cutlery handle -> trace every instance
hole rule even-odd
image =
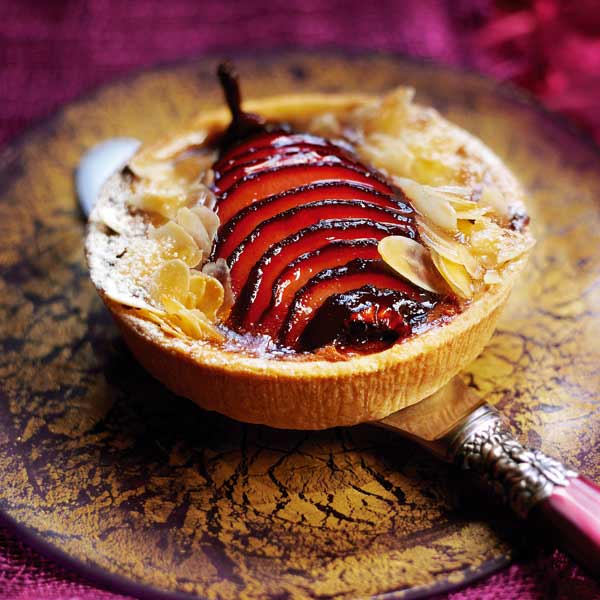
[[[484,405],[473,412],[445,436],[444,443],[447,450],[447,457],[463,469],[476,472],[487,482],[495,494],[522,518],[528,518],[555,538],[558,544],[595,575],[600,574],[600,487],[539,450],[525,447],[516,439],[499,413],[489,405]]]
[[[531,510],[531,517],[538,526],[551,530],[557,543],[593,574],[600,575],[600,487],[581,475],[570,480],[567,486],[555,488],[551,494]]]

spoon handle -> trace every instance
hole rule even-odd
[[[563,548],[591,573],[597,576],[600,575],[600,486],[580,475],[575,478],[571,479],[568,486],[556,488],[551,494],[531,510],[531,518],[540,526],[551,530],[554,537],[559,545]]]
[[[482,477],[496,494],[520,517],[529,519],[549,533],[563,549],[570,553],[577,561],[596,575],[600,574],[600,487],[539,450],[525,447],[514,436],[498,411],[488,405],[484,405],[474,411],[438,442],[446,451],[446,458],[465,470],[473,471]]]

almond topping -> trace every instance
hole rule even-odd
[[[159,300],[166,295],[178,300],[180,302],[185,303],[189,291],[190,283],[190,275],[188,266],[180,259],[173,259],[163,264],[157,271],[154,276],[154,282],[152,293],[153,297]]]
[[[501,283],[502,279],[499,274],[496,270],[492,270],[490,269],[485,272],[483,279],[484,283],[489,284],[496,284]]]
[[[391,268],[414,284],[426,290],[436,293],[442,294],[446,292],[444,284],[434,268],[429,251],[423,246],[410,238],[399,236],[390,236],[381,240],[378,245],[378,251],[382,258]]]
[[[471,253],[466,245],[460,242],[452,236],[446,231],[429,224],[423,218],[417,217],[417,225],[421,238],[427,247],[449,260],[464,265],[469,274],[475,278],[480,278],[482,269],[477,259]],[[458,232],[453,235],[459,235]]]
[[[416,210],[435,224],[445,229],[452,231],[457,230],[457,217],[455,209],[452,206],[448,194],[437,191],[435,187],[421,185],[410,179],[397,177],[393,177],[394,182],[401,187]]]
[[[204,256],[210,254],[212,246],[212,239],[209,235],[202,221],[198,215],[187,208],[180,208],[177,213],[177,223],[192,237],[194,241],[202,251]]]
[[[190,211],[200,219],[212,243],[217,232],[220,222],[219,218],[215,212],[206,206],[200,204],[191,208]]]
[[[165,258],[179,258],[185,262],[189,267],[194,267],[200,263],[202,258],[202,254],[193,238],[179,225],[171,221],[149,233],[151,238],[156,240],[160,244],[162,253]]]
[[[472,281],[467,271],[463,265],[453,262],[432,251],[432,259],[438,271],[456,294],[463,298],[471,298],[474,291]]]

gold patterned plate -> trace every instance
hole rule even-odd
[[[100,140],[117,135],[151,140],[203,108],[222,101],[214,78],[215,60],[210,59],[146,72],[108,86],[76,102],[5,150],[0,156],[0,511],[22,536],[44,552],[115,589],[146,596],[219,598],[360,597],[390,593],[412,598],[459,585],[505,565],[522,548],[521,526],[497,511],[465,504],[459,475],[410,444],[369,426],[309,433],[282,431],[236,423],[172,395],[147,375],[131,358],[88,278],[83,253],[84,225],[73,190],[73,171],[84,151]],[[488,401],[500,407],[527,442],[563,459],[594,480],[600,478],[600,253],[600,153],[528,100],[479,77],[391,56],[324,53],[286,53],[238,59],[247,97],[308,90],[382,92],[400,83],[416,86],[418,100],[432,105],[488,143],[518,175],[531,194],[530,211],[539,245],[490,345],[469,370],[470,381]]]

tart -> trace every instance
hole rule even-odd
[[[533,244],[521,187],[505,165],[478,139],[444,119],[435,110],[413,103],[413,90],[401,87],[380,97],[358,94],[312,94],[279,96],[246,102],[242,111],[237,78],[228,64],[218,68],[228,106],[204,113],[170,137],[143,148],[104,185],[90,219],[85,247],[92,280],[136,358],[149,372],[175,392],[204,407],[242,421],[296,429],[318,429],[378,420],[435,392],[478,355],[491,337],[498,317]]]

